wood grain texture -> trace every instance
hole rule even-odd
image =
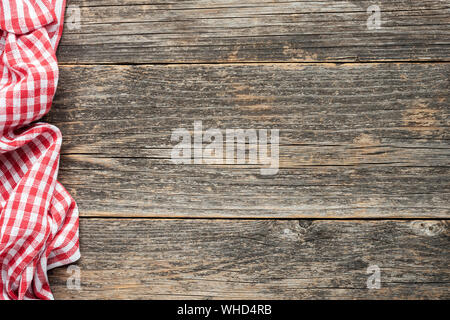
[[[68,4],[80,8],[81,29],[72,29],[68,17],[58,54],[61,78],[52,110],[45,120],[61,128],[64,138],[59,179],[78,202],[81,216],[81,291],[68,290],[65,283],[70,275],[65,267],[50,271],[51,286],[57,299],[450,299],[450,244],[448,219],[450,215],[450,119],[449,115],[450,5],[448,0],[348,1],[198,0],[194,1],[138,0],[68,0]],[[174,165],[170,160],[172,130],[179,128],[192,129],[194,121],[202,120],[204,128],[280,129],[280,172],[274,176],[260,176],[260,165]],[[381,290],[367,290],[367,266],[377,264],[381,269]],[[367,30],[368,6],[381,5],[382,29]],[[280,218],[321,218],[325,220],[276,220]],[[380,220],[397,217],[406,220]]]
[[[61,68],[60,86],[51,112],[46,120],[62,129],[64,139],[61,164],[60,180],[76,199],[84,216],[205,217],[278,217],[379,218],[384,217],[449,218],[450,171],[448,78],[450,65],[446,63],[433,64],[282,64],[143,66],[65,66]],[[274,176],[260,176],[260,165],[175,165],[170,161],[171,133],[176,127],[192,130],[194,120],[203,120],[203,128],[280,128],[280,172]]]
[[[189,220],[81,219],[81,248],[83,256],[78,265],[81,269],[81,291],[71,291],[66,288],[66,282],[69,276],[65,267],[50,271],[51,286],[57,299],[87,299],[91,298],[114,299],[315,299],[369,298],[374,299],[450,299],[450,273],[448,267],[450,259],[450,243],[448,221],[376,221],[234,220]],[[366,284],[369,276],[366,272],[369,265],[378,265],[381,270],[381,290],[368,290]]]
[[[367,25],[368,16],[367,9],[374,1],[337,1],[333,0],[315,1],[232,0],[228,1],[205,0],[169,2],[165,1],[71,0],[68,4],[80,7],[81,17],[81,28],[75,29],[66,25],[59,51],[59,63],[124,63],[251,62],[382,61],[450,61],[450,8],[448,0],[407,0],[378,2],[381,8],[382,28],[378,30],[368,30]]]

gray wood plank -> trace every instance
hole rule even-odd
[[[156,217],[330,217],[445,218],[449,217],[450,169],[448,79],[450,65],[446,63],[433,64],[325,64],[313,65],[297,64],[138,66],[62,66],[60,84],[53,108],[46,120],[61,128],[64,139],[62,153],[60,179],[77,200],[82,216]],[[261,176],[259,164],[210,165],[206,164],[174,165],[169,157],[174,144],[170,139],[173,130],[183,127],[192,130],[194,120],[202,120],[204,128],[253,128],[280,129],[280,170],[276,176]]]
[[[450,259],[450,249],[448,221],[390,221],[244,220],[189,220],[81,219],[81,260],[78,264],[81,277],[81,291],[66,289],[67,280],[71,275],[64,266],[50,272],[51,287],[57,299],[175,299],[179,298],[200,299],[420,299],[450,299],[450,275],[448,267]],[[380,269],[381,289],[367,289],[367,267],[376,264]]]
[[[59,52],[60,63],[167,63],[194,62],[303,62],[326,61],[408,61],[412,60],[429,61],[449,61],[450,43],[450,7],[448,0],[415,0],[385,1],[379,3],[381,10],[381,29],[371,30],[367,29],[368,9],[374,1],[294,1],[246,0],[218,1],[210,0],[166,2],[162,1],[110,1],[72,0],[68,4],[80,8],[81,18],[80,29],[75,26],[72,19],[68,17]]]

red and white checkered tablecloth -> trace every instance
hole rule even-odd
[[[55,52],[61,35],[65,4],[65,0],[0,0],[0,135],[0,266],[1,270],[0,299],[53,299],[46,274],[49,269],[76,261],[79,257],[78,228],[78,210],[74,201],[57,179],[59,156],[62,139],[60,131],[54,126],[36,121],[43,117],[50,109],[58,80],[58,67]]]

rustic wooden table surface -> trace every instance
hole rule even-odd
[[[80,10],[80,27],[66,26],[58,53],[61,77],[53,108],[45,120],[61,128],[64,138],[59,178],[77,201],[80,209],[81,291],[67,288],[68,271],[65,266],[49,273],[56,299],[161,298],[321,299],[340,298],[398,299],[403,298],[450,298],[450,166],[449,93],[450,53],[450,0],[343,1],[203,0],[182,1],[151,0],[70,0],[70,14]],[[194,121],[202,120],[204,128],[278,128],[280,132],[280,170],[276,176],[261,176],[257,165],[174,165],[170,160],[172,131],[177,128],[192,128]],[[377,3],[381,10],[381,29],[369,29],[367,8]],[[368,266],[379,265],[381,289],[367,289]]]

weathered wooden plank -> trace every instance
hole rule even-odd
[[[431,147],[447,146],[444,142],[448,139],[449,109],[448,98],[450,64],[324,64],[316,65],[294,64],[201,65],[161,66],[62,66],[58,91],[48,120],[59,125],[65,136],[66,153],[110,153],[118,155],[113,148],[138,149],[139,155],[146,156],[144,148],[171,148],[170,135],[175,128],[186,128],[192,131],[194,121],[201,120],[204,128],[280,128],[280,144],[317,144],[335,146],[339,144],[346,146],[354,140],[362,145],[375,145],[398,142],[400,146]]]
[[[446,218],[450,216],[449,195],[449,168],[427,167],[406,168],[369,166],[339,167],[310,167],[283,169],[276,176],[263,177],[258,169],[220,166],[211,167],[166,165],[163,161],[127,158],[119,159],[90,156],[67,156],[62,159],[61,181],[77,200],[82,216],[119,216],[128,217],[143,216],[166,217],[310,217],[335,217],[441,217]]]
[[[80,29],[73,24],[73,19],[68,18],[62,40],[59,52],[60,63],[169,63],[192,62],[273,62],[351,61],[434,60],[449,61],[450,43],[450,15],[449,2],[444,0],[417,0],[385,1],[378,3],[381,8],[381,30],[368,30],[367,23],[369,16],[367,9],[374,1],[296,1],[248,0],[216,1],[210,0],[166,2],[162,1],[112,1],[70,0],[70,4],[79,8],[81,15]]]
[[[77,200],[82,216],[230,217],[398,217],[445,218],[449,216],[450,170],[448,79],[450,64],[436,64],[410,64],[300,65],[296,64],[158,66],[65,66],[61,68],[60,86],[51,113],[46,119],[61,128],[64,135],[60,179]],[[177,128],[192,129],[194,120],[202,120],[205,128],[280,128],[280,170],[275,176],[261,176],[259,164],[210,165],[206,164],[174,165],[169,157],[174,144],[170,139],[172,131]]]
[[[204,299],[378,299],[450,299],[450,275],[448,267],[450,260],[450,247],[448,221],[384,221],[228,220],[185,220],[81,219],[81,247],[82,257],[79,263],[81,279],[81,291],[71,291],[66,288],[66,281],[70,275],[65,267],[50,271],[50,280],[56,299],[174,299],[181,298]],[[380,269],[381,289],[367,289],[367,267],[376,264]]]

